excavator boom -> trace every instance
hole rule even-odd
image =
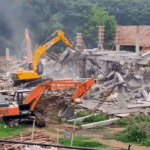
[[[83,98],[89,90],[93,85],[95,83],[94,79],[86,80],[88,81],[84,82],[75,81],[71,79],[69,80],[58,80],[48,81],[36,87],[33,92],[30,93],[29,96],[25,99],[23,103],[25,104],[29,104],[32,103],[31,106],[31,111],[33,111],[35,107],[36,107],[43,92],[49,90],[60,89],[64,89],[77,88],[77,89],[72,98],[72,101],[73,99],[75,103],[76,101],[76,99],[79,98]]]
[[[59,30],[57,32],[58,36],[45,44],[37,49],[34,55],[33,67],[33,71],[36,71],[37,69],[37,67],[39,63],[39,59],[43,54],[44,53],[54,45],[60,41],[61,40],[69,47],[73,49],[73,46],[69,39],[68,39],[63,31]]]

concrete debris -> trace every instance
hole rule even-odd
[[[39,146],[35,146],[37,145],[33,146],[27,146],[22,150],[57,150],[59,149],[54,147],[48,148],[43,148]]]
[[[85,118],[89,118],[91,116],[99,114],[97,113],[93,114],[87,116],[74,119],[68,120],[68,122],[82,122]]]
[[[94,78],[96,82],[82,102],[75,107],[78,108],[84,108],[95,111],[103,113],[107,113],[118,117],[123,117],[128,115],[132,113],[141,113],[148,114],[149,110],[146,109],[150,107],[150,66],[149,68],[150,60],[150,53],[146,53],[142,52],[138,54],[130,52],[122,51],[119,52],[115,51],[100,51],[96,49],[91,50],[85,49],[81,52],[67,48],[63,53],[58,55],[54,53],[48,54],[44,61],[44,68],[43,79],[47,77],[51,77],[54,79],[58,79],[71,78],[81,80],[89,78]],[[59,90],[52,90],[48,93],[45,93],[41,100],[36,109],[45,116],[49,114],[54,110],[58,110],[63,106],[65,101],[70,99],[74,93],[76,89],[72,90],[67,89],[62,92]],[[6,94],[10,90],[12,91],[13,88],[11,80],[7,80],[10,73],[14,70],[18,68],[25,68],[28,66],[26,62],[13,62],[10,60],[4,65],[4,61],[0,60],[3,65],[1,73],[0,84],[0,91],[5,91]],[[3,75],[5,71],[7,75]]]
[[[130,115],[129,113],[125,114],[115,114],[116,118],[117,117],[123,118],[126,117]]]
[[[46,117],[46,116],[50,115],[55,112],[58,113],[59,110],[64,107],[66,101],[72,99],[73,95],[75,91],[75,89],[69,90],[67,89],[62,91],[58,90],[52,90],[47,93],[44,93],[41,99],[36,108],[36,110],[42,114],[42,115]]]
[[[84,129],[85,129],[97,127],[101,127],[110,125],[120,119],[120,118],[117,117],[115,118],[103,121],[93,123],[82,125],[80,126]]]

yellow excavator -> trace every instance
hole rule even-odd
[[[30,65],[31,70],[30,71],[26,70],[18,70],[14,73],[11,74],[11,78],[13,81],[15,86],[16,85],[17,85],[23,82],[30,81],[41,78],[42,76],[43,71],[43,67],[41,63],[39,61],[40,57],[49,49],[57,43],[62,40],[66,45],[72,49],[74,49],[74,47],[71,41],[67,37],[63,31],[59,30],[58,29],[55,33],[57,32],[57,37],[56,37],[53,39],[49,41],[43,45],[38,47],[35,52],[34,55],[33,59],[33,63],[31,67]]]

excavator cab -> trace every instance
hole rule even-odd
[[[14,95],[13,99],[18,105],[20,112],[21,116],[22,115],[30,114],[30,105],[26,104],[23,103],[24,99],[27,97],[30,92],[30,90],[26,89],[24,90],[19,90],[14,93]]]
[[[23,100],[27,97],[30,92],[30,90],[28,89],[24,89],[22,90],[18,90],[14,93],[13,100],[17,102],[18,105],[23,104]]]

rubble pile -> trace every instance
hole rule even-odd
[[[100,81],[103,81],[93,86],[90,92],[86,98],[86,102],[82,102],[84,103],[79,105],[81,106],[92,110],[96,110],[99,111],[103,113],[114,114],[137,113],[143,113],[148,114],[150,110],[146,108],[150,107],[150,85],[146,85],[144,81],[144,78],[134,78],[134,76],[128,76],[128,78],[126,78],[120,73],[115,70],[112,72],[107,76]]]
[[[42,98],[41,98],[39,103],[36,108],[36,110],[42,114],[43,116],[47,116],[54,112],[59,112],[61,108],[63,108],[65,104],[66,101],[72,100],[73,95],[75,91],[75,89],[66,89],[62,90],[51,90],[46,93],[43,94]]]
[[[133,103],[140,103],[138,104],[142,103],[140,104],[144,103],[148,102],[146,103],[150,102],[150,93],[149,95],[150,91],[150,86],[148,86],[144,85],[143,87],[135,90],[131,91],[129,95],[130,97],[129,96],[129,101]]]
[[[86,49],[81,52],[70,49],[66,49],[66,51],[59,56],[54,53],[48,57],[50,61],[45,61],[44,68],[43,79],[52,77],[54,79],[64,79],[68,78],[85,80],[89,78],[95,78],[96,84],[92,88],[86,97],[79,106],[79,108],[83,108],[82,107],[110,114],[139,113],[144,112],[149,110],[146,108],[150,106],[150,66],[150,52],[142,52],[138,54],[137,53],[122,51],[118,52],[114,51],[105,51],[101,52],[97,49],[91,50]],[[46,93],[44,93],[36,109],[45,116],[49,115],[52,111],[58,111],[65,105],[65,101],[71,100],[74,93],[75,93],[75,89],[71,90],[51,90]],[[4,80],[4,78],[1,79],[0,90],[9,90],[12,88],[11,81]],[[13,66],[12,68],[21,68],[27,66],[25,62],[21,63]]]
[[[0,79],[0,88],[1,92],[3,90],[9,90],[13,89],[13,85],[11,81],[11,80]]]
[[[6,60],[6,58],[1,56],[0,59],[0,66],[1,64],[0,72],[1,74],[5,73],[14,66],[16,65],[16,61],[15,60],[16,58],[15,57],[11,57],[10,60]]]

